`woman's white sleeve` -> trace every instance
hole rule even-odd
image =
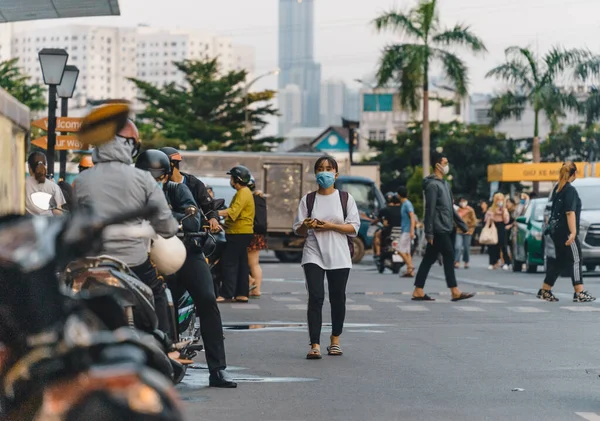
[[[359,231],[361,222],[360,221],[360,217],[358,209],[355,201],[353,197],[349,194],[347,206],[347,216],[345,222],[346,224],[350,224],[354,227],[355,233],[348,236],[352,237],[356,237]]]
[[[306,196],[304,196],[300,201],[298,207],[297,213],[293,224],[293,230],[297,235],[297,231],[301,226],[303,222],[308,216],[308,212],[306,202]]]

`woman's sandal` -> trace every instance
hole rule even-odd
[[[343,353],[341,348],[339,344],[333,344],[327,347],[328,355],[333,356],[339,356],[343,355]]]
[[[414,267],[410,267],[412,268],[407,268],[407,271],[400,277],[407,278],[411,278],[415,276],[414,269]]]
[[[306,358],[309,360],[323,359],[319,348],[311,348],[310,352],[307,354]]]

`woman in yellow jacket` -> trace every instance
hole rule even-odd
[[[225,231],[227,240],[222,259],[223,263],[223,278],[220,296],[217,298],[217,302],[233,301],[247,303],[249,294],[249,270],[247,249],[253,237],[254,229],[255,209],[254,198],[248,186],[252,177],[250,171],[245,166],[235,166],[227,174],[231,176],[231,185],[236,191],[229,208],[219,211],[219,216],[225,217]]]

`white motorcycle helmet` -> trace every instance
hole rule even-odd
[[[158,235],[152,242],[150,253],[150,259],[160,274],[167,276],[176,273],[184,264],[186,257],[186,249],[182,241],[176,236],[166,239]]]

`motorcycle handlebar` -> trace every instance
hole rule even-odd
[[[178,233],[177,236],[181,238],[203,238],[208,236],[210,234],[207,232],[199,232],[195,233]]]

